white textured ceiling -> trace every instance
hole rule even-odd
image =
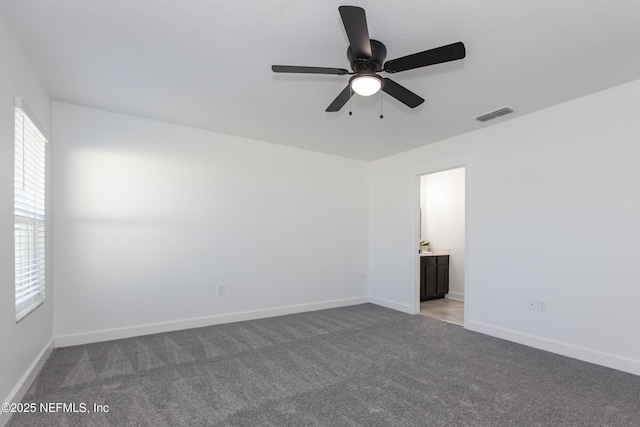
[[[42,77],[52,99],[363,160],[373,160],[464,133],[581,96],[640,78],[640,0],[416,0],[402,1],[362,0],[347,4],[365,7],[370,37],[386,43],[387,60],[462,40],[468,48],[464,60],[393,74],[393,79],[427,100],[420,106],[411,110],[385,94],[381,100],[385,118],[380,120],[381,96],[353,98],[349,117],[349,103],[338,113],[325,113],[325,109],[346,85],[349,76],[272,74],[271,64],[349,68],[346,53],[348,42],[338,11],[339,1],[284,0],[240,1],[191,0],[0,0],[0,9]],[[507,105],[517,109],[514,114],[483,124],[472,118]]]

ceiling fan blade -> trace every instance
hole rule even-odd
[[[461,42],[451,44],[428,50],[403,57],[393,60],[387,61],[384,65],[384,72],[394,73],[422,67],[461,59],[466,56],[465,45]]]
[[[364,9],[354,6],[340,6],[339,11],[349,40],[352,53],[353,53],[356,58],[371,58],[372,54],[365,13]]]
[[[297,73],[320,74],[344,75],[350,73],[345,69],[336,68],[318,67],[296,66],[272,65],[272,71],[278,73]]]
[[[347,86],[335,99],[327,108],[325,111],[328,112],[336,112],[340,110],[352,96],[352,92],[349,84]]]
[[[414,108],[423,103],[424,99],[392,80],[388,78],[384,78],[385,83],[382,88],[384,92],[390,95],[406,105],[411,108]]]

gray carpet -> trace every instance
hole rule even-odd
[[[52,402],[84,404],[92,411],[94,403],[109,406],[109,413],[52,413],[14,414],[9,426],[351,426],[640,426],[640,377],[556,355],[464,330],[460,327],[423,316],[411,316],[369,304],[354,306],[57,349],[53,352],[22,402]]]

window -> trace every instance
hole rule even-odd
[[[15,107],[15,145],[14,190],[15,240],[15,295],[16,321],[19,321],[41,304],[45,297],[45,147],[46,139],[19,105]],[[17,98],[16,105],[21,104]]]

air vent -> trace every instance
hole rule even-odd
[[[475,118],[477,120],[481,122],[485,122],[507,114],[513,113],[514,111],[512,108],[508,107],[504,107],[499,109],[479,116]]]

